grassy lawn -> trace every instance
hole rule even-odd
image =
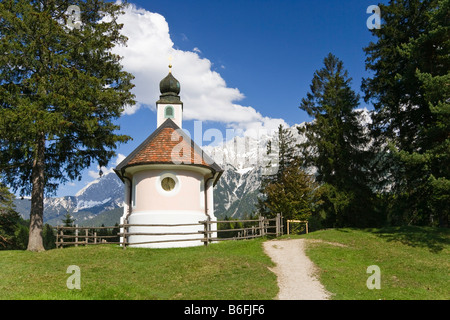
[[[276,276],[266,268],[274,264],[263,252],[261,239],[247,241],[230,241],[222,242],[205,247],[162,249],[122,248],[110,245],[104,245],[50,250],[42,253],[35,253],[24,251],[0,251],[0,299],[180,299],[208,299],[212,300],[255,299],[273,299],[278,291]],[[66,272],[68,265],[78,265],[81,273],[81,290],[67,288],[66,281],[71,275]]]
[[[129,248],[125,250],[117,246],[107,245],[59,249],[38,253],[23,251],[0,251],[0,299],[140,299],[155,300],[159,299],[230,300],[262,300],[275,298],[278,292],[276,277],[268,268],[274,265],[264,253],[262,247],[263,239],[240,241],[225,241],[205,247],[162,249],[147,249]],[[336,299],[368,300],[373,299],[419,300],[450,299],[450,234],[448,229],[404,227],[380,229],[332,229],[313,232],[307,235],[289,237],[308,239],[307,254],[318,267],[320,280]],[[67,288],[66,281],[72,275],[65,272],[70,265],[77,265],[81,271],[81,290]],[[380,268],[380,279],[381,289],[367,289],[366,282],[371,273],[367,273],[367,266],[376,265]]]
[[[355,229],[333,229],[314,232],[301,237],[313,240],[308,242],[307,254],[320,269],[320,280],[327,289],[334,294],[333,298],[340,300],[350,299],[355,300],[384,299],[393,300],[450,300],[450,230],[444,229],[417,227],[400,227],[398,228],[372,229],[359,230]],[[380,282],[381,288],[369,290],[366,285],[366,281],[373,273],[367,273],[367,266],[376,265],[380,268]]]

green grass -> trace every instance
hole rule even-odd
[[[263,252],[261,239],[248,241],[226,241],[204,247],[161,249],[123,248],[110,245],[104,245],[50,250],[42,253],[34,253],[26,251],[0,251],[0,299],[134,299],[207,299],[214,300],[223,299],[227,300],[240,299],[273,299],[278,291],[276,276],[266,268],[274,264]],[[81,273],[81,290],[67,288],[66,281],[72,275],[65,272],[70,264],[79,266]]]
[[[319,276],[322,283],[333,294],[333,299],[343,300],[347,299],[358,300],[385,299],[392,300],[450,300],[450,230],[424,227],[395,227],[380,229],[334,229],[318,231],[302,236],[307,239],[321,240],[321,242],[309,241],[307,254],[320,269]],[[380,268],[380,281],[381,289],[368,290],[366,282],[371,273],[367,273],[367,266],[376,265]]]
[[[0,299],[144,299],[243,300],[274,299],[278,292],[276,277],[268,268],[274,265],[264,253],[262,247],[263,239],[241,241],[225,241],[205,247],[162,249],[145,249],[129,248],[125,250],[119,247],[106,245],[59,249],[38,253],[23,251],[0,251]],[[450,245],[450,234],[448,229],[402,227],[379,229],[332,229],[313,232],[307,235],[293,236],[308,239],[307,254],[318,267],[320,280],[335,299],[369,300],[374,299],[421,300],[450,299]],[[71,275],[66,273],[68,265],[78,265],[81,271],[81,290],[68,290],[66,282]],[[381,289],[368,290],[366,283],[368,278],[367,267],[376,264],[381,270]]]

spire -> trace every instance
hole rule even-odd
[[[171,95],[178,96],[180,92],[180,84],[178,80],[173,76],[171,72],[169,72],[169,73],[165,78],[161,80],[160,85],[160,91],[162,96],[167,95]]]
[[[182,103],[179,96],[180,90],[180,84],[178,80],[173,76],[172,71],[172,64],[169,64],[169,72],[167,76],[160,81],[160,93],[161,91],[160,100],[156,102],[159,103]]]

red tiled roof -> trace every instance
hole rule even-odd
[[[167,127],[162,130],[137,153],[127,164],[131,165],[150,162],[165,163],[174,163],[178,164],[182,163],[189,164],[200,164],[208,167],[208,165],[201,156],[191,145],[190,140],[189,142],[184,139],[177,130]]]
[[[210,168],[214,172],[219,172],[223,171],[209,156],[204,153],[202,149],[195,144],[171,119],[167,119],[163,124],[124,160],[116,167],[116,173],[125,167],[143,164],[159,164],[163,163],[172,164],[177,164],[198,165]]]

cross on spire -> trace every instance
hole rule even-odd
[[[171,61],[172,63],[172,56],[170,55],[168,59],[169,61],[169,73],[171,73],[172,66]]]

